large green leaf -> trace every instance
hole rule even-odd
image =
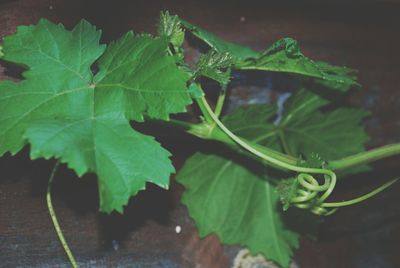
[[[216,155],[208,155],[197,153],[187,161],[184,168],[179,172],[177,180],[185,186],[185,192],[181,201],[188,207],[191,216],[195,221],[201,238],[211,233],[216,233],[225,244],[240,244],[248,247],[252,254],[261,253],[285,267],[287,267],[291,258],[293,248],[298,247],[298,235],[286,227],[281,217],[278,202],[279,197],[274,187],[266,181],[265,177],[252,171],[241,164]]]
[[[312,153],[317,153],[323,159],[329,161],[338,159],[364,151],[364,144],[368,141],[368,137],[363,128],[362,124],[362,120],[369,114],[366,110],[357,108],[338,108],[328,112],[321,112],[320,108],[327,104],[327,100],[309,91],[304,90],[300,90],[290,98],[285,104],[283,116],[276,128],[276,132],[278,136],[280,135],[281,142],[286,144],[291,153],[296,156],[302,154],[308,158],[311,158]]]
[[[291,228],[299,229],[300,216],[293,222],[283,221],[278,202],[275,184],[270,183],[282,179],[268,169],[263,172],[257,172],[237,159],[227,155],[208,155],[197,153],[187,161],[182,169],[178,174],[177,180],[185,186],[186,190],[183,196],[183,201],[197,225],[202,236],[212,233],[216,233],[224,243],[239,244],[247,246],[253,254],[260,252],[283,266],[287,266],[293,250],[297,245],[297,235]],[[309,91],[301,90],[289,98],[284,106],[284,111],[279,119],[277,107],[270,105],[253,105],[239,109],[228,115],[223,120],[224,124],[237,135],[246,139],[286,153],[290,152],[294,156],[303,155],[309,162],[314,161],[314,153],[318,153],[325,160],[331,160],[359,152],[363,150],[367,137],[362,128],[360,122],[367,113],[359,109],[340,108],[332,112],[324,112],[320,110],[330,102]]]
[[[320,110],[330,102],[316,94],[303,89],[297,92],[286,101],[284,105],[284,109],[280,119],[276,121],[277,112],[272,107],[264,105],[254,105],[244,108],[239,109],[232,114],[228,115],[224,120],[229,125],[236,124],[240,126],[235,133],[240,136],[245,137],[251,137],[252,140],[264,145],[280,150],[295,157],[302,155],[307,158],[311,158],[313,153],[317,153],[323,159],[327,161],[336,160],[365,150],[364,145],[368,140],[368,136],[365,132],[361,123],[363,119],[369,114],[366,110],[355,108],[339,108],[326,112]],[[259,119],[264,118],[262,122],[257,122],[255,118]],[[263,117],[267,114],[268,117]]]
[[[72,31],[66,31],[62,25],[56,25],[42,19],[36,26],[19,26],[16,34],[5,38],[3,44],[4,60],[24,66],[29,69],[23,73],[24,80],[18,82],[0,81],[0,156],[8,151],[15,155],[28,141],[31,146],[31,157],[58,158],[81,175],[87,172],[95,172],[99,179],[100,209],[106,212],[114,210],[121,212],[129,197],[144,189],[147,181],[152,182],[164,188],[168,187],[170,173],[174,171],[169,159],[170,153],[161,147],[152,137],[144,135],[132,129],[128,120],[143,121],[143,116],[167,120],[169,114],[185,111],[185,106],[191,102],[186,87],[187,75],[176,67],[174,59],[166,54],[168,43],[167,38],[155,38],[148,36],[136,36],[131,32],[106,48],[98,43],[101,33],[85,21],[80,22]],[[99,72],[95,75],[91,72],[91,67],[99,59]]]

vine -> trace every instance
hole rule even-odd
[[[287,266],[294,248],[298,247],[298,233],[286,228],[280,211],[276,210],[279,199],[283,202],[283,211],[293,207],[311,212],[319,216],[329,216],[341,207],[352,205],[373,197],[395,183],[399,178],[393,179],[370,192],[354,199],[337,202],[328,202],[342,171],[360,172],[369,163],[400,154],[400,142],[364,152],[367,137],[360,124],[367,113],[361,109],[338,108],[327,112],[321,110],[331,102],[312,90],[300,88],[285,102],[282,122],[273,122],[278,112],[273,104],[241,108],[231,113],[223,113],[232,72],[251,71],[281,72],[294,75],[306,85],[312,85],[321,91],[332,90],[339,94],[359,85],[351,69],[312,60],[303,55],[296,41],[290,38],[283,38],[264,51],[258,52],[245,47],[227,42],[177,16],[165,12],[160,15],[158,36],[136,35],[130,32],[111,44],[105,45],[99,43],[101,33],[86,21],[81,21],[71,32],[44,19],[36,25],[18,27],[16,34],[4,38],[0,51],[0,57],[10,63],[24,66],[23,82],[0,81],[0,155],[19,152],[27,143],[31,145],[31,159],[56,157],[58,160],[49,178],[47,193],[47,206],[58,237],[73,267],[78,266],[62,232],[51,201],[52,182],[60,162],[66,163],[80,176],[90,171],[98,174],[100,209],[104,213],[122,212],[130,197],[145,189],[147,181],[168,189],[169,178],[174,169],[169,158],[171,154],[150,136],[145,135],[131,127],[130,121],[162,121],[201,139],[216,141],[231,149],[232,155],[205,154],[198,152],[188,160],[177,176],[177,181],[186,187],[182,200],[197,225],[201,236],[216,232],[224,243],[246,245],[252,253],[262,253],[283,266]],[[209,51],[201,55],[194,69],[184,61],[184,39],[187,32],[209,45]],[[221,87],[213,110],[209,104],[201,85],[202,76],[212,80]],[[194,102],[198,106],[200,122],[196,123],[170,118],[173,114],[186,112],[186,107]],[[319,146],[287,131],[287,126],[301,130],[318,142]],[[246,161],[256,162],[262,166],[261,170],[247,166]],[[251,229],[244,235],[231,231],[243,228]],[[247,161],[234,159],[233,154],[243,155]],[[276,177],[270,169],[278,169],[282,177]],[[99,68],[97,73],[92,72],[93,63]],[[199,168],[199,162],[207,164],[207,168]],[[348,140],[341,137],[345,130],[348,134]],[[249,126],[250,131],[243,131],[243,126]],[[215,185],[213,190],[203,184]]]

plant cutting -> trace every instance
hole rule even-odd
[[[157,35],[127,33],[119,39],[107,45],[100,43],[101,32],[89,23],[83,20],[71,30],[43,19],[36,25],[18,27],[16,33],[4,38],[0,52],[1,60],[24,67],[23,78],[17,82],[6,80],[0,82],[0,155],[18,153],[25,145],[29,145],[31,158],[57,159],[49,180],[47,200],[51,217],[62,244],[73,266],[77,266],[75,259],[64,238],[51,203],[51,185],[59,164],[65,164],[80,176],[89,173],[97,173],[98,181],[100,211],[106,213],[116,211],[121,213],[130,198],[145,188],[148,181],[168,190],[170,176],[175,170],[170,160],[171,154],[152,137],[141,133],[130,122],[172,125],[178,134],[184,132],[217,145],[214,151],[198,152],[188,159],[175,178],[186,188],[182,200],[196,224],[201,237],[215,232],[225,244],[242,244],[254,254],[260,253],[283,267],[288,266],[294,249],[298,247],[300,233],[287,224],[285,215],[296,214],[296,218],[290,226],[306,222],[308,226],[315,225],[321,216],[328,216],[341,207],[357,203],[374,196],[394,183],[397,179],[393,179],[369,193],[343,201],[335,201],[330,198],[339,178],[351,179],[351,174],[368,171],[369,163],[400,153],[400,144],[392,144],[366,151],[364,146],[368,139],[361,122],[369,113],[361,108],[336,107],[334,100],[341,97],[351,89],[360,87],[352,69],[311,60],[302,53],[296,41],[290,38],[282,38],[262,52],[228,42],[178,17],[165,12],[160,15]],[[224,108],[234,74],[251,71],[286,73],[296,78],[301,86],[280,107],[275,103],[243,107],[226,114]],[[194,67],[185,62],[184,39],[189,35],[208,46]],[[213,81],[221,87],[213,106],[203,90],[205,79]],[[188,105],[194,105],[193,119],[184,121],[174,115],[187,112]]]

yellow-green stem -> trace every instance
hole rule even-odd
[[[48,210],[54,226],[55,230],[63,248],[68,257],[71,264],[73,268],[77,268],[78,266],[72,253],[65,239],[53,207],[52,203],[51,194],[52,184],[57,170],[60,163],[57,161],[53,169],[49,178],[46,197],[47,201]]]
[[[391,144],[374,149],[354,155],[343,158],[339,160],[329,162],[329,167],[333,170],[342,170],[350,168],[356,166],[369,163],[380,159],[385,158],[399,154],[400,154],[400,143],[394,143],[396,144]]]

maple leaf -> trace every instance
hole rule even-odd
[[[27,68],[23,75],[24,79],[18,82],[0,81],[0,155],[9,152],[16,154],[28,141],[31,146],[31,158],[58,158],[74,170],[80,176],[88,172],[96,172],[99,180],[100,211],[108,212],[113,210],[122,211],[130,196],[145,188],[146,182],[151,182],[168,189],[170,173],[175,171],[169,160],[170,153],[164,149],[150,136],[143,135],[131,128],[129,120],[143,121],[144,116],[159,119],[168,120],[169,114],[185,111],[185,106],[192,102],[186,87],[187,74],[176,67],[173,57],[167,56],[168,39],[161,37],[156,38],[146,35],[134,35],[131,31],[107,47],[99,44],[101,32],[87,22],[82,20],[72,31],[66,31],[61,24],[56,25],[44,19],[34,26],[19,26],[16,34],[6,37],[3,42],[4,60]],[[94,75],[90,67],[98,60],[98,73]]]

